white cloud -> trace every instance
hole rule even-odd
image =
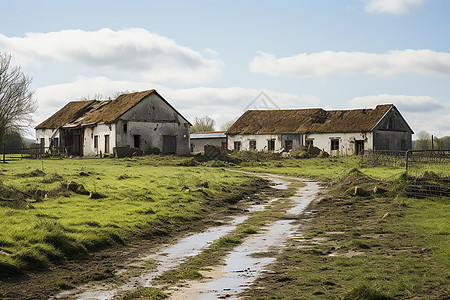
[[[129,91],[155,89],[184,116],[189,120],[193,120],[194,116],[201,116],[208,115],[216,121],[216,130],[223,123],[235,119],[241,115],[246,107],[250,104],[261,91],[254,89],[249,89],[237,87],[221,88],[202,87],[183,89],[175,89],[160,85],[144,82],[118,81],[111,80],[105,77],[100,77],[90,78],[80,77],[74,82],[63,84],[47,86],[39,88],[36,92],[36,96],[39,106],[36,119],[37,124],[43,121],[70,101],[76,100],[100,93],[106,98],[114,94],[119,91]],[[320,104],[320,100],[313,96],[307,95],[301,96],[287,93],[265,90],[265,93],[275,102],[278,107],[283,108],[318,107]]]
[[[444,104],[429,96],[422,96],[400,95],[378,94],[380,95],[373,95],[358,97],[354,98],[348,102],[349,107],[355,108],[374,107],[378,104],[393,104],[402,111],[413,112],[430,112],[440,110],[444,108]]]
[[[13,57],[20,60],[22,64],[31,64],[40,65],[47,61],[54,61],[83,66],[96,71],[100,68],[104,70],[125,72],[139,76],[143,80],[148,80],[160,82],[167,81],[173,81],[185,83],[202,83],[210,81],[220,75],[224,64],[218,57],[217,53],[209,49],[205,51],[206,56],[187,47],[182,46],[170,39],[140,28],[134,28],[115,31],[105,28],[97,31],[68,30],[46,33],[27,33],[25,37],[10,37],[0,34],[0,48],[13,54]]]
[[[309,54],[303,53],[288,57],[277,58],[275,55],[261,52],[249,63],[250,70],[255,73],[262,73],[272,75],[285,75],[301,77],[335,75],[356,76],[367,75],[381,77],[390,76],[398,74],[413,74],[439,76],[450,76],[450,53],[432,51],[427,49],[423,50],[392,50],[385,54],[381,54],[361,52],[337,52],[327,51]]]
[[[365,6],[365,10],[370,13],[378,13],[398,15],[402,15],[410,13],[413,10],[421,7],[424,1],[425,0],[370,0],[368,4]]]

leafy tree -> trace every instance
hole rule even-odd
[[[15,152],[12,150],[18,150],[23,148],[24,146],[24,142],[22,137],[19,133],[15,132],[8,132],[4,137],[4,145],[7,152]]]
[[[201,117],[195,117],[194,120],[194,124],[191,128],[190,131],[191,133],[200,132],[205,132],[214,131],[214,129],[215,121],[211,118],[208,116],[205,116]]]
[[[38,107],[33,97],[34,92],[31,91],[31,78],[23,74],[20,67],[11,65],[11,55],[0,53],[0,141],[3,142],[6,134],[12,132],[22,133],[31,125],[32,115]]]

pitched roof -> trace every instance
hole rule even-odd
[[[230,127],[226,133],[231,135],[240,134],[292,133],[353,132],[364,132],[371,131],[379,121],[388,111],[394,105],[390,104],[379,105],[374,109],[336,110],[327,111],[320,108],[310,109],[270,110],[248,110]]]
[[[94,124],[102,122],[107,123],[113,122],[126,112],[133,107],[143,99],[156,91],[154,90],[147,90],[149,91],[138,92],[127,94],[122,94],[117,98],[113,100],[109,100],[101,101],[92,106],[91,109],[82,116],[72,122],[70,122],[69,126],[77,126],[85,124]]]
[[[154,92],[169,106],[191,125],[184,117],[180,114],[160,95],[154,90],[148,90],[146,91],[124,94],[123,94],[113,100],[109,100],[99,101],[95,100],[85,101],[74,101],[70,102],[56,113],[34,128],[36,129],[57,128],[62,126],[67,127],[76,127],[89,124],[106,123],[110,123],[116,120],[142,100]]]
[[[85,113],[86,109],[95,102],[98,102],[95,100],[88,100],[86,101],[74,101],[70,102],[50,117],[35,127],[35,129],[52,129],[57,128],[63,125],[76,119]]]

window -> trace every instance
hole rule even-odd
[[[250,140],[249,143],[249,150],[256,150],[256,140]]]
[[[45,138],[40,138],[40,147],[43,148],[45,147]]]
[[[98,149],[98,135],[95,135],[94,138],[94,149]]]
[[[123,124],[123,132],[126,133],[127,133],[127,128],[128,130],[127,125],[127,124],[125,121]]]
[[[272,139],[268,140],[268,151],[274,151],[275,149],[275,139]]]
[[[241,150],[241,142],[239,141],[235,141],[234,144],[234,150],[238,150],[237,151]]]
[[[315,144],[313,142],[315,141],[312,139],[307,139],[306,141],[306,145],[307,147],[311,146],[311,147]]]
[[[332,152],[334,150],[339,150],[339,139],[331,139],[331,148]]]
[[[135,135],[133,136],[134,138],[134,148],[140,148],[140,135]]]

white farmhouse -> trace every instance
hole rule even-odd
[[[365,150],[406,150],[412,148],[412,130],[395,106],[391,104],[377,105],[375,109],[335,110],[326,111],[320,108],[312,109],[270,110],[248,110],[226,131],[229,150],[288,151],[295,147],[312,145],[332,155],[349,155],[358,154]]]
[[[99,101],[95,100],[85,101],[72,101],[42,123],[35,127],[37,143],[49,150],[61,150],[69,154],[81,156],[85,155],[112,154],[114,147],[127,147],[136,148],[143,151],[157,148],[163,153],[183,155],[190,153],[189,132],[191,124],[159,94],[154,90],[119,95],[115,100]]]

